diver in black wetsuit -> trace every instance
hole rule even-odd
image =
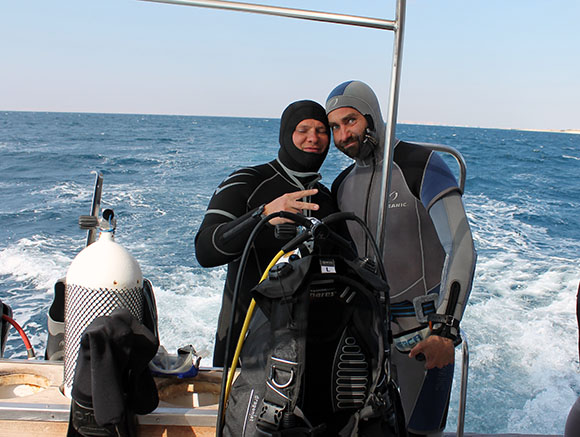
[[[293,103],[286,108],[281,117],[278,158],[268,163],[259,166],[243,168],[233,173],[218,186],[211,199],[203,221],[195,239],[196,257],[202,267],[213,267],[228,263],[228,269],[218,323],[214,352],[213,366],[224,366],[226,336],[231,314],[231,303],[241,254],[252,230],[262,217],[278,211],[287,211],[322,218],[337,210],[328,189],[318,182],[321,178],[318,172],[329,150],[329,126],[324,108],[313,101],[304,100]],[[274,237],[274,225],[286,221],[280,217],[271,220],[254,241],[242,281],[239,298],[235,312],[235,326],[232,339],[238,338],[251,298],[249,292],[258,282],[264,271],[283,243]],[[248,224],[229,238],[224,239],[224,234],[243,223]],[[228,355],[233,356],[234,341]]]

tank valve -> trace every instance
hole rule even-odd
[[[81,229],[88,230],[94,230],[98,229],[102,231],[109,232],[113,232],[116,228],[116,221],[113,209],[104,209],[101,220],[97,216],[89,215],[81,215],[79,218],[79,225]]]

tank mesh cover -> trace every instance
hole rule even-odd
[[[142,321],[143,307],[143,291],[141,287],[131,289],[113,290],[104,288],[92,289],[72,284],[67,284],[65,296],[65,346],[64,369],[64,380],[65,388],[72,389],[73,382],[81,338],[84,331],[96,317],[110,315],[116,308],[126,308],[137,320]]]

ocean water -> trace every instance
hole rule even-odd
[[[96,169],[105,175],[101,207],[114,209],[118,222],[116,239],[133,254],[154,286],[159,312],[161,341],[169,351],[191,342],[203,357],[202,365],[211,366],[212,343],[226,268],[203,269],[195,260],[193,240],[213,190],[221,180],[238,167],[266,162],[277,154],[278,119],[60,113],[0,112],[0,299],[12,306],[15,319],[25,328],[39,356],[46,346],[46,314],[52,300],[54,281],[65,276],[72,259],[84,246],[87,234],[77,226],[78,216],[89,213]],[[453,146],[462,153],[468,165],[465,201],[479,256],[473,288],[462,326],[469,338],[471,360],[465,431],[487,433],[531,433],[562,434],[568,410],[580,393],[578,346],[575,302],[580,276],[580,135],[472,128],[400,125],[396,135],[405,140],[441,143]],[[328,186],[349,160],[333,149],[321,171]],[[13,329],[4,356],[25,359],[25,348]],[[447,430],[455,430],[459,392],[459,369],[458,365]]]

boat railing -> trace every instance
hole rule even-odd
[[[227,10],[254,13],[315,21],[358,26],[387,30],[395,30],[397,26],[397,21],[352,15],[300,9],[272,6],[259,4],[218,0],[142,0],[151,2],[190,6]]]
[[[469,349],[467,336],[463,330],[460,330],[460,334],[462,339],[462,363],[461,372],[460,395],[458,414],[456,437],[463,437],[464,433],[464,428],[466,408],[467,396],[468,373],[469,367]]]
[[[461,374],[460,393],[458,413],[456,437],[463,437],[467,397],[467,390],[469,363],[469,353],[468,340],[465,331],[461,330],[460,333],[462,340],[462,359]],[[450,155],[457,161],[459,168],[459,187],[462,194],[464,193],[466,178],[466,163],[461,153],[456,149],[451,146],[433,143],[413,142],[416,144],[430,149],[434,151],[445,153]]]
[[[432,150],[449,154],[457,161],[459,168],[460,175],[459,180],[459,187],[463,195],[465,186],[466,178],[466,163],[463,157],[459,151],[451,146],[433,143],[414,142],[412,143],[428,148]]]

